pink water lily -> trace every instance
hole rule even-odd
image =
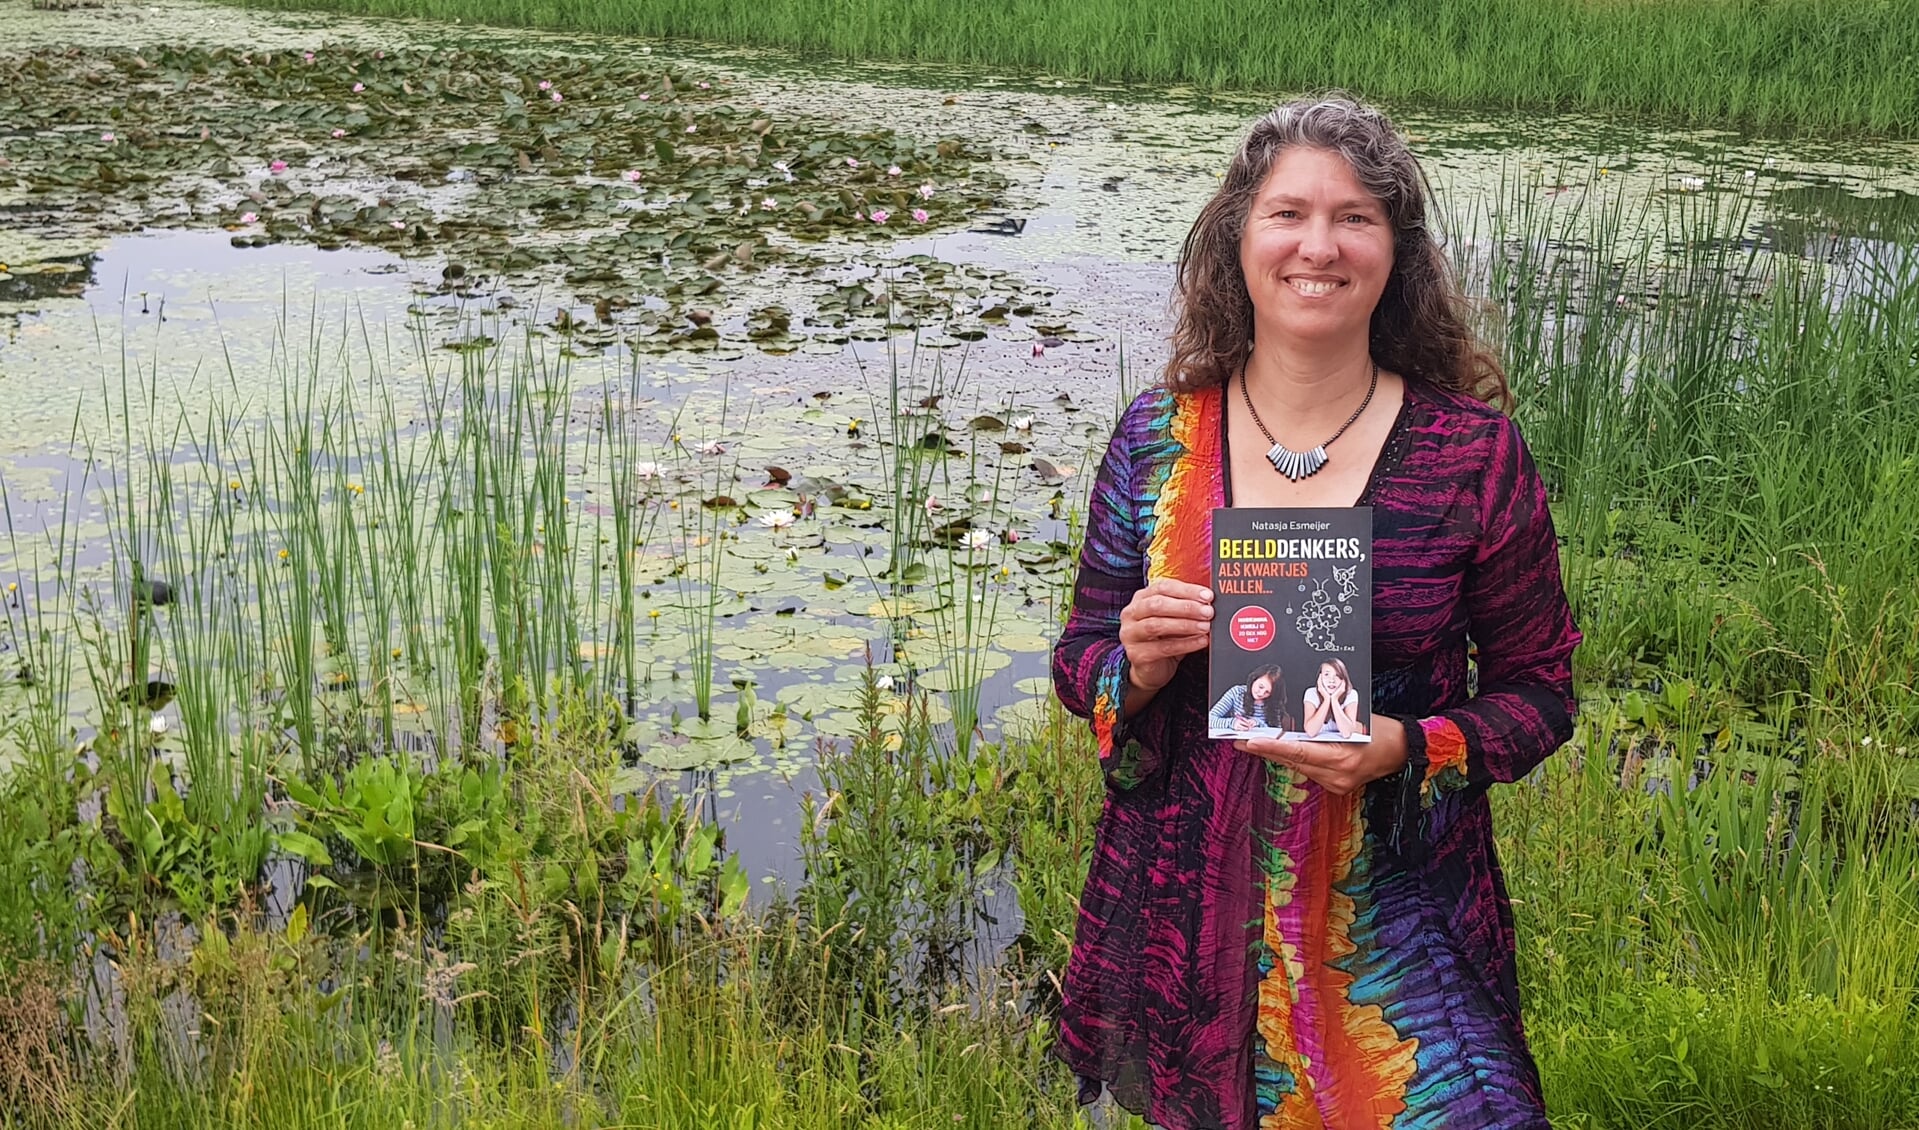
[[[918,190],[920,196],[924,199],[930,200],[933,196],[935,191],[934,186],[930,184],[922,184]]]
[[[710,89],[710,83],[702,81],[697,84],[699,89],[704,90]]]
[[[347,132],[341,128],[336,128],[331,131],[331,137],[335,139],[345,138]]]
[[[555,90],[551,92],[551,101],[556,104],[560,103],[564,101],[563,96],[559,91]]]
[[[625,180],[630,183],[638,183],[641,179],[641,174],[639,170],[635,169],[624,170],[622,175]]]
[[[850,168],[858,168],[859,166],[857,159],[848,156],[845,160],[846,165]]]
[[[396,230],[404,230],[407,224],[402,220],[397,219],[390,221],[390,227]]]
[[[538,85],[539,90],[543,92],[551,90],[552,84],[550,80],[541,80]]]
[[[896,177],[902,175],[902,171],[900,167],[896,165],[888,166],[887,173],[888,176]]]
[[[351,88],[353,93],[363,93],[365,90],[365,85],[360,82],[355,82]]]
[[[889,217],[889,213],[884,210],[875,210],[871,215],[871,220],[876,223],[885,223]]]
[[[101,142],[110,144],[116,142],[116,137],[114,133],[110,132],[103,132],[100,136]]]
[[[919,223],[924,223],[928,221],[929,215],[925,209],[921,208],[914,208],[911,214],[913,219]]]
[[[259,220],[257,214],[253,212],[246,212],[241,215],[240,222],[244,225],[250,225],[255,223]]]
[[[287,170],[288,166],[284,160],[276,159],[270,163],[269,168],[270,172],[277,175]]]
[[[309,64],[315,61],[315,54],[312,52],[305,52],[303,55],[304,62]]]
[[[760,204],[762,210],[771,211],[777,209],[777,203],[775,199],[771,197],[765,197]]]
[[[690,124],[685,127],[685,133],[690,134],[695,133],[697,126]]]

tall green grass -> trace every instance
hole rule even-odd
[[[1919,130],[1919,91],[1909,79],[1919,61],[1919,5],[1912,0],[1836,4],[1827,0],[1452,0],[1392,4],[1339,0],[1305,9],[1239,5],[1227,0],[960,0],[876,0],[854,5],[835,0],[241,0],[262,7],[425,18],[774,46],[840,57],[958,64],[997,72],[1278,92],[1337,86],[1408,108],[1438,105],[1647,115],[1717,127],[1740,124],[1768,131],[1863,131],[1907,137]]]

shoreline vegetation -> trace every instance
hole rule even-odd
[[[1070,1080],[1045,1052],[1103,785],[1085,725],[1040,702],[1032,728],[999,741],[969,740],[979,682],[848,675],[858,727],[812,750],[818,782],[797,813],[803,881],[748,902],[749,876],[697,810],[621,786],[633,748],[618,701],[655,623],[599,546],[657,544],[684,583],[666,617],[710,618],[717,555],[798,540],[835,508],[763,522],[737,504],[698,505],[723,483],[659,476],[648,433],[612,426],[569,441],[552,341],[533,333],[446,361],[425,430],[400,427],[406,406],[356,393],[361,364],[294,327],[280,334],[285,404],[274,421],[174,418],[161,369],[102,373],[115,433],[85,439],[75,506],[104,505],[119,578],[108,593],[82,580],[71,526],[5,534],[13,562],[0,627],[19,667],[5,738],[22,757],[0,783],[0,1128],[816,1128],[1083,1127]],[[1529,780],[1494,791],[1529,1030],[1557,1125],[1584,1130],[1896,1130],[1919,1115],[1919,698],[1919,294],[1914,251],[1841,270],[1708,237],[1745,226],[1734,201],[1682,196],[1669,214],[1670,254],[1619,221],[1646,202],[1604,195],[1572,207],[1522,182],[1465,220],[1460,263],[1472,294],[1496,296],[1521,424],[1552,489],[1569,593],[1583,631],[1577,737]],[[895,532],[894,606],[980,607],[985,625],[949,613],[929,630],[955,656],[991,637],[991,538],[943,544],[916,515],[1000,479],[972,456],[898,443],[869,505]],[[796,722],[738,689],[680,727],[722,745]],[[895,437],[929,427],[921,365],[895,364],[869,427]],[[581,516],[579,459],[605,479],[613,510]],[[164,654],[177,686],[125,681]],[[76,749],[71,708],[89,700],[95,732]],[[693,659],[696,680],[714,679],[710,641]],[[609,386],[598,419],[630,420]],[[135,562],[174,578],[164,594]]]
[[[1590,113],[1782,134],[1919,135],[1919,0],[1841,3],[1818,0],[1473,0],[1384,4],[1363,0],[1334,0],[1305,9],[1274,8],[1270,18],[1254,19],[1234,0],[1008,0],[1002,3],[882,0],[850,5],[839,0],[234,0],[253,7],[472,22],[553,30],[673,38],[786,49],[812,56],[949,65],[1097,83],[1147,83],[1213,90],[1294,91],[1337,86],[1390,105]]]

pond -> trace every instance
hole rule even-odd
[[[1075,521],[1116,408],[1162,361],[1171,265],[1239,130],[1271,100],[910,67],[824,63],[700,45],[257,13],[183,0],[51,12],[0,0],[0,327],[0,464],[11,536],[0,544],[16,684],[0,696],[10,726],[27,714],[30,624],[77,636],[96,593],[104,622],[128,625],[130,556],[189,595],[142,651],[150,681],[183,687],[203,662],[275,672],[237,712],[306,741],[345,713],[375,717],[384,740],[426,750],[514,744],[513,716],[556,717],[568,686],[595,688],[623,706],[633,788],[657,781],[700,798],[753,876],[796,882],[798,795],[818,787],[815,742],[851,735],[869,672],[900,711],[916,700],[960,738],[1036,724],[1072,561]],[[1584,119],[1440,116],[1391,106],[1427,161],[1463,255],[1536,230],[1570,247],[1610,208],[1618,246],[1653,262],[1711,243],[1867,274],[1919,239],[1919,147],[1782,141]],[[82,742],[109,692],[81,676],[66,699]],[[155,745],[180,758],[195,724],[176,716]],[[91,670],[78,642],[56,653],[72,672]]]

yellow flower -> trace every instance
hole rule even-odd
[[[7,592],[10,594],[17,592],[18,588],[18,582],[9,582],[7,586]]]
[[[648,614],[650,618],[657,619],[661,614],[658,608],[649,610]]]
[[[365,491],[363,484],[354,483],[350,483],[348,489],[357,495],[362,495]]]
[[[397,659],[401,657],[404,649],[397,647],[391,649],[391,657]]]
[[[237,491],[241,489],[242,485],[241,481],[237,478],[231,478],[227,484],[230,490]]]
[[[281,548],[278,552],[279,559],[286,560],[289,556],[289,552],[286,548]]]

